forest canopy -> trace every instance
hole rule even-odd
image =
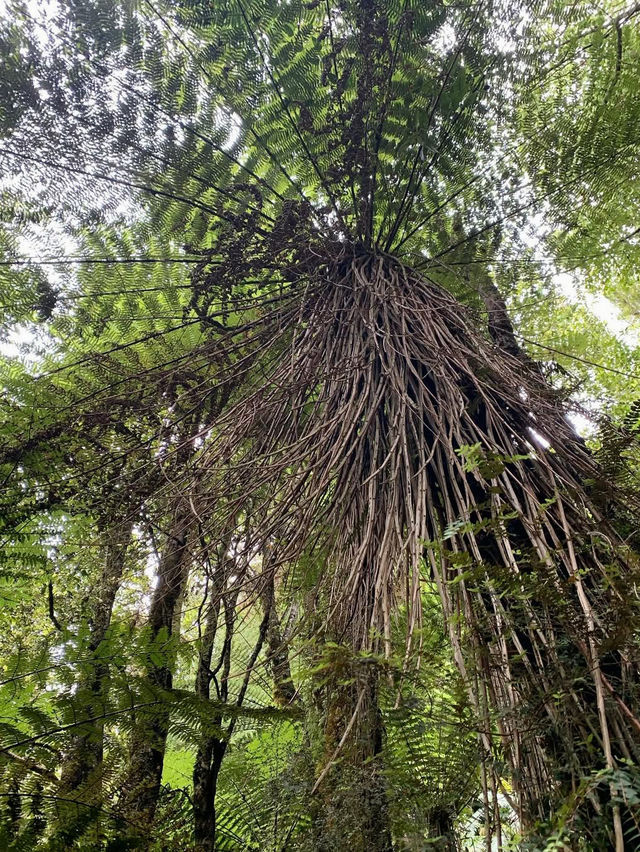
[[[629,2],[470,0],[9,0],[0,10],[0,849],[12,850],[399,852],[484,850],[632,850],[640,848],[640,224],[640,6]]]

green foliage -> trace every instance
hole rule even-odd
[[[640,49],[636,9],[607,4],[597,9],[584,5],[579,16],[567,17],[562,2],[551,7],[548,21],[534,22],[533,29],[541,39],[540,56],[562,44],[561,62],[547,64],[522,106],[521,121],[525,136],[524,148],[529,168],[552,207],[548,243],[561,268],[581,270],[584,288],[611,298],[630,321],[635,322],[638,297],[637,182],[638,130],[640,126],[640,101],[633,69]]]
[[[0,688],[1,849],[144,849],[190,849],[193,843],[194,763],[205,742],[222,750],[216,794],[217,850],[317,849],[318,777],[326,767],[338,789],[348,750],[327,735],[331,691],[353,697],[371,671],[379,681],[383,740],[364,768],[380,765],[396,849],[448,848],[474,824],[487,777],[512,792],[520,783],[497,741],[514,719],[468,702],[478,676],[491,684],[492,653],[521,644],[511,659],[523,728],[548,703],[571,727],[572,689],[584,705],[593,699],[573,644],[556,640],[557,625],[579,632],[573,589],[602,567],[606,588],[622,588],[620,561],[637,548],[638,411],[640,364],[637,346],[640,98],[637,83],[637,8],[558,3],[439,3],[420,0],[104,2],[67,0],[40,10],[15,2],[0,25],[0,156],[7,175],[0,186],[0,480],[0,578],[2,677]],[[323,482],[296,457],[295,442],[276,445],[282,423],[296,436],[323,406],[321,381],[291,396],[287,412],[255,407],[261,422],[238,445],[228,440],[231,404],[269,390],[272,408],[281,401],[273,367],[319,320],[306,299],[327,256],[334,265],[326,289],[345,290],[351,256],[403,264],[472,310],[482,338],[502,359],[487,292],[507,301],[514,326],[509,353],[519,380],[530,364],[558,391],[552,399],[600,422],[591,442],[602,476],[581,484],[626,545],[615,556],[611,543],[582,545],[593,565],[558,579],[529,544],[520,512],[502,500],[504,483],[535,467],[540,449],[528,419],[528,444],[508,431],[513,453],[499,453],[463,433],[448,436],[466,488],[488,489],[472,496],[473,514],[447,513],[443,485],[429,482],[441,524],[432,541],[418,542],[450,570],[439,594],[464,605],[444,617],[432,597],[433,565],[414,581],[423,619],[397,605],[410,581],[390,572],[384,636],[364,613],[367,649],[325,628],[340,606],[334,544],[341,532],[327,508],[358,472],[333,480],[316,501],[315,535],[296,554],[294,536],[308,522],[304,488]],[[522,849],[608,848],[615,805],[622,809],[628,848],[640,844],[638,771],[628,756],[616,753],[616,766],[581,776],[572,796],[519,841]],[[156,810],[150,824],[136,825],[124,793],[139,732],[160,761]],[[568,678],[525,695],[531,636],[548,636]],[[271,463],[274,445],[285,476],[300,477],[285,522],[277,523],[284,494],[274,476],[247,496],[236,482]],[[163,557],[175,540],[175,506],[189,506],[179,578],[162,574]],[[538,479],[533,527],[558,511],[558,494]],[[622,339],[593,314],[604,297],[616,305],[630,332]],[[371,419],[354,417],[354,430],[363,440],[375,415],[397,441],[386,401],[377,399]],[[620,631],[636,622],[635,601],[626,598],[610,617]],[[599,753],[598,735],[590,729],[576,745],[575,763]],[[88,772],[67,790],[63,778],[79,746]],[[494,790],[486,830],[511,832]],[[343,513],[349,547],[373,519]],[[285,668],[296,689],[292,703],[279,707],[277,678]],[[495,644],[488,622],[487,600],[509,627]],[[379,349],[389,348],[378,316],[364,317]],[[481,428],[481,393],[460,415]],[[456,373],[476,369],[482,392],[490,377],[454,353]],[[465,682],[455,638],[476,667]],[[330,316],[337,342],[347,338],[338,307]],[[518,573],[499,567],[507,539]],[[362,491],[381,471],[371,453]],[[564,731],[546,723],[552,753]],[[437,335],[439,305],[424,306]],[[616,682],[637,716],[637,695]],[[428,381],[442,381],[435,351]],[[147,623],[155,600],[162,625]],[[416,435],[401,433],[408,456]]]

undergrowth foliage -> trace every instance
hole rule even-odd
[[[496,842],[499,848],[631,848],[640,834],[640,701],[638,693],[637,402],[618,423],[602,412],[599,436],[588,446],[572,425],[576,391],[596,386],[607,366],[578,355],[579,379],[537,357],[550,344],[524,349],[522,293],[544,290],[544,266],[580,250],[584,224],[599,226],[593,203],[610,183],[624,180],[637,149],[638,112],[625,59],[635,51],[634,8],[598,13],[585,3],[434,3],[415,0],[247,0],[96,3],[14,7],[16,22],[2,24],[10,87],[0,87],[0,157],[11,173],[1,190],[0,279],[7,327],[30,334],[28,358],[6,357],[0,460],[5,488],[0,592],[7,601],[1,714],[3,843],[7,849],[350,849],[370,852]],[[606,246],[634,246],[627,217],[613,211]],[[544,246],[535,253],[526,234],[537,215]],[[620,110],[624,119],[614,132],[601,117],[602,111]],[[585,76],[569,86],[567,69]]]

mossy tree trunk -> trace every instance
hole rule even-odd
[[[322,727],[323,745],[313,795],[314,844],[316,852],[331,852],[340,848],[356,852],[392,852],[392,844],[386,788],[382,760],[384,729],[379,703],[379,669],[374,660],[359,660],[345,650],[344,658],[338,653],[324,673]]]

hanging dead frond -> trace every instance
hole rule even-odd
[[[256,539],[276,541],[279,565],[288,565],[311,551],[322,554],[324,569],[315,594],[325,599],[331,634],[363,650],[389,646],[394,606],[402,600],[409,610],[407,645],[420,621],[420,590],[425,558],[440,592],[457,663],[466,679],[478,715],[485,720],[483,744],[492,755],[495,726],[515,780],[517,805],[522,821],[544,816],[553,793],[558,755],[562,752],[567,780],[575,782],[599,753],[605,766],[614,766],[614,755],[636,757],[640,724],[632,712],[637,654],[632,633],[635,561],[597,507],[593,494],[601,473],[568,421],[558,397],[531,363],[496,346],[475,317],[439,286],[389,257],[341,244],[331,257],[319,252],[298,267],[303,273],[250,323],[231,344],[257,367],[246,394],[218,418],[203,453],[212,502],[223,490],[231,506],[258,499],[262,520],[254,532]]]

